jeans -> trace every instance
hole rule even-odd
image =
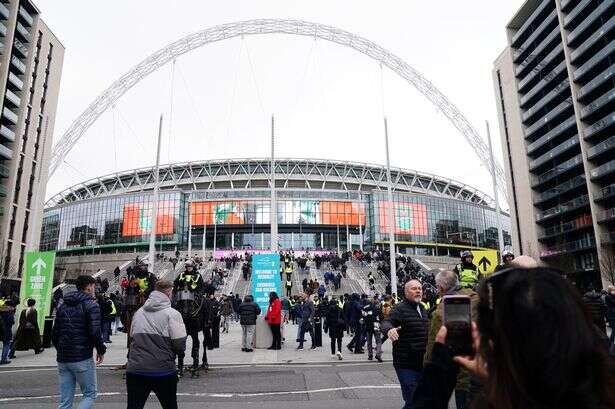
[[[101,333],[102,341],[105,342],[109,342],[110,340],[111,325],[111,321],[102,321],[101,324]]]
[[[242,348],[247,349],[253,349],[253,341],[255,330],[255,325],[242,325]]]
[[[1,357],[0,361],[3,362],[7,362],[11,347],[11,340],[5,341],[7,340],[3,341],[3,345]]]
[[[96,370],[94,360],[90,358],[82,361],[65,363],[63,362],[58,362],[60,393],[60,397],[58,409],[71,409],[75,393],[75,386],[78,382],[83,396],[77,409],[88,409],[93,407],[97,394]]]
[[[178,378],[176,374],[158,377],[152,376],[144,376],[126,373],[127,396],[127,409],[143,409],[148,398],[151,392],[155,393],[163,409],[177,409],[177,384]]]
[[[412,409],[412,403],[413,395],[415,391],[419,381],[421,377],[421,372],[416,371],[411,369],[395,368],[396,373],[401,386],[402,394],[405,404],[402,409]]]
[[[300,326],[299,337],[299,347],[303,349],[303,344],[305,340],[305,335],[306,331],[304,326],[302,325]],[[314,326],[310,325],[309,333],[310,335],[312,346],[314,346],[314,332],[313,327]]]
[[[376,347],[376,351],[375,355],[377,358],[382,356],[382,337],[380,329],[366,332],[367,340],[368,357],[373,357],[373,344],[372,340],[375,340]]]

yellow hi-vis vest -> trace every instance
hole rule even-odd
[[[285,272],[288,273],[292,273],[293,271],[293,267],[292,265],[288,265],[287,267],[286,265]]]
[[[430,303],[428,302],[421,302],[421,305],[426,309],[424,310],[429,311],[430,307]]]
[[[188,285],[189,285],[192,290],[196,290],[197,284],[199,277],[195,274],[187,274],[181,273],[179,279],[180,281],[184,281]]]
[[[4,306],[6,304],[6,300],[4,298],[0,298],[0,307]]]
[[[287,282],[286,280],[286,287],[292,287],[292,281],[288,280]]]
[[[112,300],[110,300],[111,302],[111,306],[112,310],[111,311],[111,315],[117,315],[117,310],[115,304]]]
[[[475,286],[478,282],[479,278],[479,274],[477,270],[469,269],[464,269],[463,264],[457,264],[457,270],[459,273],[459,281],[462,288],[471,288]]]

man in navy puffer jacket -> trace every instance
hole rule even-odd
[[[97,350],[96,364],[102,363],[106,349],[101,337],[101,314],[99,305],[94,297],[95,287],[95,280],[90,276],[78,276],[76,284],[78,291],[69,294],[64,297],[64,302],[57,311],[52,336],[53,343],[57,351],[57,358],[60,382],[60,400],[59,409],[72,408],[75,386],[78,382],[83,395],[78,409],[88,409],[93,406],[96,396],[96,370],[93,358],[93,347]]]

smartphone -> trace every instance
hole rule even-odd
[[[447,329],[446,344],[453,356],[461,355],[464,356],[470,356],[474,354],[472,343],[471,316],[471,308],[470,297],[461,295],[456,295],[452,296],[444,296],[442,300],[443,306],[443,320],[444,324]]]

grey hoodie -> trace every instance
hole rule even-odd
[[[176,355],[183,354],[186,346],[186,332],[183,320],[180,313],[171,307],[171,302],[165,294],[154,290],[148,298],[143,307],[138,310],[133,317],[131,330],[132,338],[129,352],[127,372],[153,376],[160,376],[172,373],[176,370],[175,361]]]

